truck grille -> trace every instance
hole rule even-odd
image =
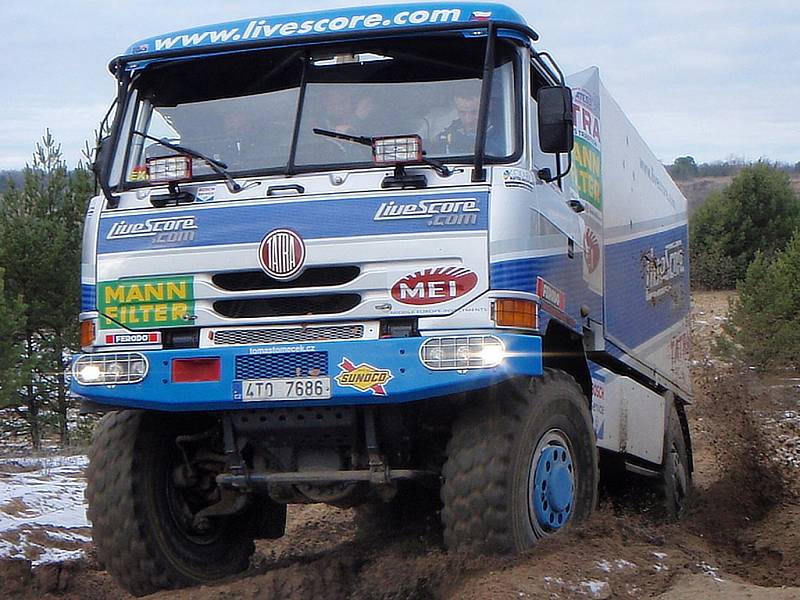
[[[280,281],[270,277],[262,271],[251,271],[219,273],[212,276],[212,282],[219,288],[229,291],[244,291],[338,286],[351,282],[360,274],[360,268],[356,266],[338,266],[334,267],[312,267],[307,269],[298,277],[291,281]]]
[[[317,341],[326,341],[360,339],[364,337],[364,325],[343,325],[341,326],[307,327],[243,329],[227,329],[214,331],[211,339],[214,345],[238,345],[283,343]]]
[[[324,376],[328,374],[328,352],[322,351],[318,352],[307,352],[265,355],[247,355],[235,357],[235,379],[239,380],[258,379]]]
[[[296,316],[343,313],[354,308],[359,305],[362,297],[358,294],[328,294],[323,295],[293,296],[289,297],[223,300],[215,302],[213,306],[215,311],[221,315],[230,318],[246,318]]]

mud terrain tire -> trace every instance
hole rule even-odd
[[[685,513],[687,501],[691,493],[692,486],[690,461],[686,441],[681,423],[676,407],[673,402],[669,411],[664,452],[665,459],[662,474],[663,498],[665,516],[669,519],[678,519]]]
[[[253,549],[253,512],[221,518],[212,536],[192,536],[179,526],[170,505],[167,489],[171,484],[169,455],[173,452],[174,429],[170,418],[140,411],[121,411],[106,415],[96,427],[89,455],[90,462],[87,472],[87,486],[88,516],[92,523],[94,541],[99,559],[116,581],[130,593],[139,596],[165,589],[185,587],[218,579],[247,569]]]
[[[444,484],[442,488],[444,540],[449,549],[482,552],[516,553],[530,548],[538,539],[572,523],[588,518],[596,506],[599,476],[598,455],[589,404],[581,389],[572,377],[561,371],[546,369],[542,377],[514,380],[494,388],[486,398],[472,404],[456,419],[447,449],[447,459],[443,469]],[[555,498],[542,495],[541,476],[553,464],[552,489],[559,490]],[[552,528],[542,516],[554,518]]]

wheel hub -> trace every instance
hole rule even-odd
[[[540,447],[534,458],[532,483],[530,491],[530,501],[535,524],[545,530],[557,530],[564,526],[568,521],[573,509],[575,481],[571,455],[566,445],[552,443],[544,447]]]

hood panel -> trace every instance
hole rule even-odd
[[[363,197],[249,201],[190,206],[185,208],[106,212],[100,219],[97,250],[98,308],[130,329],[331,320],[366,320],[394,316],[450,314],[488,289],[488,192],[458,191],[449,193],[404,194]],[[261,242],[271,232],[278,229],[296,232],[304,245],[303,266],[295,280],[282,281],[266,276],[261,265]],[[100,329],[118,329],[118,324],[100,317]]]

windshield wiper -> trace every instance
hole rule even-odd
[[[372,147],[375,141],[375,137],[360,136],[352,135],[347,133],[328,130],[313,127],[312,131],[315,134],[351,142],[366,146]],[[431,167],[443,177],[448,177],[453,174],[452,170],[440,161],[426,157],[423,149],[422,163]]]
[[[243,190],[242,186],[236,182],[227,170],[228,166],[226,163],[205,155],[198,151],[179,144],[172,143],[165,138],[157,138],[133,129],[133,133],[142,137],[153,141],[165,147],[201,160],[207,163],[214,172],[224,178],[227,187],[230,192],[235,194]]]

